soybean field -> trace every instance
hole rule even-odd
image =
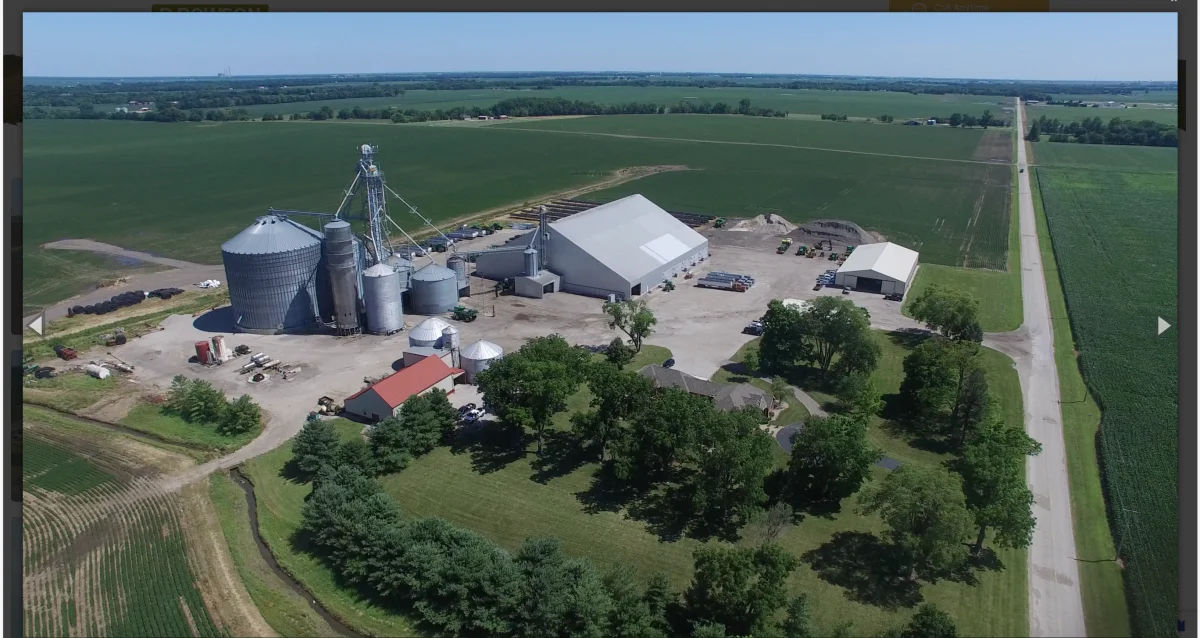
[[[23,514],[24,636],[216,636],[228,634],[214,620],[198,587],[181,526],[183,514],[177,495],[144,494],[138,475],[146,472],[143,460],[96,452],[94,439],[82,444],[78,435],[35,422],[42,410],[27,408],[23,445]]]
[[[1176,174],[1178,167],[1178,149],[1171,148],[1136,146],[1100,145],[1040,142],[1032,145],[1036,165],[1046,167],[1084,168],[1096,170],[1112,170],[1122,172],[1151,172]]]
[[[1101,469],[1118,554],[1123,562],[1136,635],[1167,636],[1175,632],[1177,556],[1177,341],[1175,329],[1158,336],[1156,316],[1176,324],[1177,219],[1176,176],[1171,173],[1148,173],[1038,167],[1036,171],[1084,379],[1102,411],[1098,446]],[[1063,403],[1082,401],[1087,397],[1062,396]]]

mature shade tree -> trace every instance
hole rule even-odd
[[[660,621],[652,612],[644,597],[644,592],[639,588],[632,568],[624,565],[607,572],[602,581],[612,603],[607,621],[610,630],[608,635],[617,638],[665,638],[666,634],[662,630]]]
[[[717,623],[698,622],[694,623],[693,630],[691,634],[691,638],[729,638],[725,626]]]
[[[926,324],[929,329],[938,332],[949,339],[981,342],[983,335],[978,319],[979,311],[978,302],[966,292],[936,284],[932,284],[913,300],[909,307],[909,311],[914,318]]]
[[[970,341],[956,341],[935,337],[920,344],[904,360],[905,375],[900,388],[900,395],[904,403],[914,416],[945,423],[947,433],[955,442],[964,442],[972,429],[985,417],[989,408],[989,398],[986,378],[978,344]]]
[[[322,466],[313,491],[303,507],[301,529],[309,538],[312,544],[323,551],[333,564],[341,567],[343,575],[355,583],[362,582],[367,572],[366,560],[378,548],[375,543],[383,539],[380,533],[401,524],[401,515],[397,502],[384,492],[382,486],[356,466]]]
[[[965,548],[962,542],[972,527],[971,516],[966,507],[961,479],[941,466],[906,464],[885,477],[879,485],[863,493],[860,498],[863,512],[867,514],[878,513],[889,529],[888,535],[903,559],[910,581],[915,581],[922,572],[939,571],[957,564],[965,557]]]
[[[752,375],[756,374],[760,371],[761,363],[758,350],[751,348],[746,351],[741,362],[743,368]]]
[[[615,302],[604,302],[602,311],[610,318],[610,328],[617,328],[627,335],[636,353],[641,351],[644,339],[653,333],[657,320],[645,301],[634,299]]]
[[[995,543],[1001,547],[1024,548],[1029,546],[1036,520],[1032,512],[1033,496],[1026,483],[1023,470],[1027,456],[1041,453],[1041,444],[1029,437],[1022,429],[1007,426],[1000,418],[993,418],[982,426],[974,440],[967,446],[958,466],[962,476],[967,508],[973,516],[978,532],[972,551],[976,554],[981,553],[988,530],[996,530]]]
[[[952,127],[958,127],[963,123],[963,119],[961,114],[957,113],[953,113],[949,119],[949,125]]]
[[[485,404],[498,416],[509,424],[531,428],[536,435],[538,456],[542,454],[545,430],[554,414],[565,409],[566,399],[574,393],[583,379],[583,372],[590,356],[586,350],[572,347],[559,334],[530,340],[516,352],[502,358],[478,375],[476,383],[484,398]]]
[[[785,618],[780,627],[783,638],[814,638],[816,634],[812,627],[810,611],[806,595],[802,593],[792,599],[788,604]]]
[[[656,479],[669,475],[682,454],[690,448],[696,431],[711,419],[715,410],[709,400],[674,388],[665,388],[652,393],[650,401],[635,413],[628,436],[624,436],[614,451],[614,470],[618,478],[646,486]]]
[[[695,569],[692,583],[684,595],[687,617],[694,622],[721,624],[733,635],[752,635],[757,631],[765,631],[771,624],[771,618],[787,601],[784,584],[788,576],[799,564],[795,558],[774,544],[768,544],[756,548],[707,546],[696,549],[693,554]]]
[[[1040,141],[1040,137],[1041,129],[1039,124],[1036,121],[1031,124],[1030,129],[1026,137],[1026,140],[1034,142]]]
[[[900,638],[957,638],[958,634],[952,618],[945,612],[941,610],[931,603],[927,603],[920,606],[910,621],[899,634]]]
[[[906,408],[915,416],[928,418],[939,415],[954,398],[954,376],[946,362],[947,340],[929,339],[916,346],[903,360],[904,377],[900,385],[899,394]]]
[[[605,359],[619,369],[623,369],[624,367],[632,362],[637,353],[631,348],[620,337],[616,337],[610,342],[605,350]]]
[[[880,356],[877,344],[873,347],[867,342],[873,343],[868,313],[848,299],[830,296],[821,296],[812,301],[800,315],[799,330],[804,341],[810,345],[808,357],[821,371],[823,375],[828,375],[835,358],[844,353],[850,354],[855,360],[853,366],[843,370],[847,372],[872,372]]]
[[[985,110],[979,118],[978,122],[980,126],[986,129],[990,125],[996,123],[994,116],[991,114],[990,110]]]
[[[789,399],[794,399],[794,394],[789,383],[780,376],[776,375],[772,380],[770,386],[770,393],[773,400],[773,406],[777,407],[781,405]]]
[[[693,502],[697,512],[711,523],[718,525],[728,524],[735,516],[745,518],[767,499],[763,484],[773,465],[772,449],[775,443],[758,425],[760,413],[754,407],[736,411],[711,411],[709,419],[697,428],[695,441],[688,451],[688,460],[698,469],[691,485]]]
[[[788,468],[787,491],[796,503],[808,506],[831,507],[858,491],[869,476],[872,467],[882,456],[882,452],[870,443],[867,437],[869,427],[867,420],[851,415],[833,415],[826,417],[809,417],[802,428],[793,435],[793,446]]]
[[[445,391],[435,388],[428,393],[410,398],[401,406],[399,417],[409,434],[410,451],[414,457],[428,453],[441,441],[447,438],[452,434],[457,418],[457,411],[451,404]]]
[[[622,438],[625,433],[622,423],[629,420],[643,408],[649,400],[653,387],[650,380],[634,372],[627,372],[607,362],[596,362],[588,365],[586,371],[587,384],[592,394],[591,411],[573,414],[571,420],[574,431],[584,440],[598,449],[600,462],[606,461],[609,447],[612,442]]]
[[[218,425],[218,432],[228,436],[241,434],[253,431],[260,427],[262,417],[260,407],[250,399],[249,395],[243,395],[228,405],[223,419]]]
[[[763,544],[772,543],[780,539],[794,521],[794,509],[786,503],[777,503],[771,507],[755,511],[748,519],[745,531],[745,536],[753,540],[754,544]]]
[[[960,449],[966,444],[968,437],[987,417],[991,409],[991,400],[986,372],[980,367],[971,366],[959,386],[954,405],[951,411],[950,426],[958,448]]]
[[[841,349],[833,366],[833,372],[839,377],[843,378],[850,375],[869,375],[877,368],[882,355],[882,347],[875,339],[871,338],[869,331],[863,331],[847,341]]]
[[[808,345],[804,342],[800,329],[800,311],[794,307],[784,305],[780,300],[772,300],[768,305],[767,311],[762,319],[763,331],[758,350],[758,362],[763,369],[775,373],[786,372],[799,361],[806,358],[808,354]]]
[[[875,384],[869,375],[861,373],[852,373],[842,378],[838,386],[839,408],[844,412],[865,421],[877,415],[883,406],[882,397]]]
[[[301,430],[293,440],[292,445],[293,454],[297,467],[302,471],[309,474],[316,473],[324,465],[332,462],[339,445],[339,438],[332,422],[323,420],[314,415],[307,419]]]

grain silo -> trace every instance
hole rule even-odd
[[[280,216],[265,215],[222,245],[222,255],[236,330],[260,334],[274,334],[310,329],[315,325],[319,315],[317,300],[317,274],[322,258],[322,233]]]
[[[411,305],[413,314],[434,315],[449,311],[458,304],[459,292],[457,277],[454,271],[436,264],[431,264],[413,273],[411,280]]]
[[[468,263],[461,255],[455,254],[448,258],[447,263],[447,267],[455,273],[459,291],[469,288]]]
[[[393,267],[400,275],[400,282],[402,290],[408,290],[411,286],[411,277],[415,267],[412,261],[397,253],[393,253],[386,261],[388,265]]]
[[[458,368],[459,362],[459,332],[457,328],[452,325],[449,325],[442,330],[443,338],[443,348],[450,350],[452,359],[452,365]]]
[[[528,248],[523,252],[524,258],[524,275],[530,277],[536,277],[539,273],[540,269],[539,260],[539,255],[537,250],[533,248]]]
[[[335,220],[325,225],[324,253],[332,292],[334,316],[334,329],[339,334],[355,334],[361,329],[358,301],[360,295],[359,262],[353,234],[349,223],[343,220]]]
[[[389,335],[403,329],[403,318],[401,298],[400,273],[387,264],[377,264],[363,271],[363,295],[368,333]]]
[[[481,340],[473,343],[462,349],[459,354],[459,365],[466,373],[467,383],[474,383],[476,375],[488,368],[492,362],[498,359],[503,355],[502,347],[490,342]]]
[[[410,347],[442,348],[444,343],[444,330],[451,325],[446,321],[438,317],[429,317],[410,330],[408,334]]]

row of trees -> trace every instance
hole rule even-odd
[[[822,114],[821,117],[822,120],[835,121],[847,121],[849,117],[845,114]]]
[[[1032,123],[1026,139],[1038,142],[1043,134],[1049,135],[1049,142],[1066,142],[1073,141],[1077,143],[1173,147],[1178,146],[1178,132],[1174,126],[1158,123],[1148,120],[1137,121],[1115,117],[1106,123],[1098,116],[1084,118],[1080,121],[1073,121],[1064,124],[1056,118],[1051,119],[1044,115]]]
[[[669,107],[669,113],[729,114],[736,114],[749,116],[785,118],[788,114],[784,111],[751,106],[751,101],[743,97],[736,106],[723,102],[710,103],[707,99],[699,103],[683,100]]]
[[[366,441],[361,436],[342,442],[331,421],[323,420],[316,414],[312,414],[292,443],[293,461],[297,470],[308,476],[317,476],[322,469],[349,465],[354,467],[367,476],[395,473],[404,470],[414,459],[432,451],[438,444],[451,439],[458,414],[443,390],[435,389],[426,394],[410,398],[402,405],[398,416],[385,419],[371,428]]]
[[[918,94],[961,94],[1019,96],[1028,100],[1054,101],[1052,94],[1107,94],[1115,96],[1133,96],[1137,91],[1177,89],[1174,83],[1151,86],[1128,83],[1015,83],[995,81],[865,80],[846,80],[824,77],[802,77],[770,74],[748,79],[736,74],[603,74],[562,73],[386,74],[329,78],[304,77],[187,79],[144,82],[97,82],[65,87],[59,84],[26,84],[23,88],[23,103],[29,106],[75,107],[85,103],[98,104],[125,103],[131,100],[162,103],[177,101],[187,108],[207,108],[400,95],[406,90],[548,89],[552,87],[594,87],[607,86],[719,88],[764,88],[859,91],[888,91]]]
[[[178,375],[173,378],[164,408],[169,412],[193,424],[214,425],[219,433],[226,436],[234,436],[248,432],[255,431],[261,427],[262,415],[260,407],[250,399],[249,395],[243,395],[232,402],[228,401],[224,392],[215,388],[207,381],[190,379],[182,375]]]
[[[983,128],[1008,126],[1009,122],[995,117],[989,110],[985,110],[981,115],[977,116],[969,114],[952,113],[949,117],[941,116],[930,118],[935,119],[939,122],[946,122],[952,127],[957,127],[972,128],[977,126]]]

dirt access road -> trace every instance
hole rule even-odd
[[[1029,553],[1030,636],[1049,636],[1077,637],[1087,635],[1081,599],[1060,401],[1059,381],[1055,362],[1052,326],[1025,153],[1024,142],[1018,144],[1019,213],[1024,321],[1022,329],[1028,336],[1028,355],[1015,357],[1024,397],[1026,432],[1042,444],[1042,453],[1027,460],[1027,480],[1034,497],[1034,514],[1037,520]],[[1017,130],[1021,132],[1023,112],[1017,99]]]

